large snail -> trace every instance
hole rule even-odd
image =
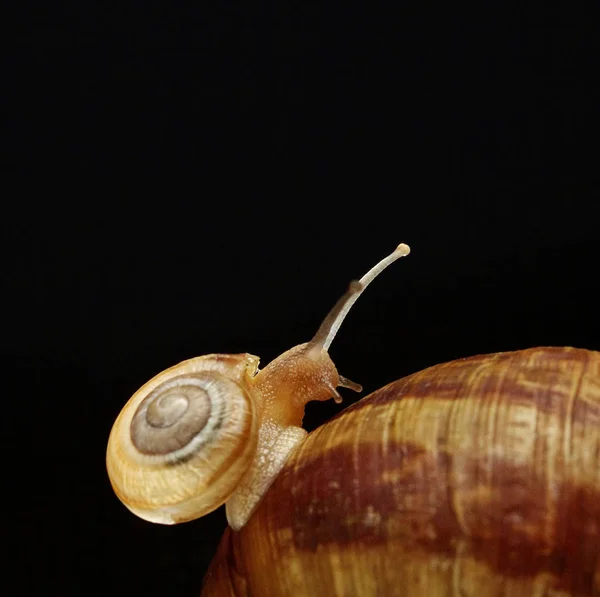
[[[191,359],[159,374],[134,394],[114,423],[107,450],[107,468],[116,495],[135,513],[151,522],[176,523],[199,517],[225,503],[229,525],[205,579],[202,596],[287,596],[528,597],[600,596],[600,352],[571,348],[540,348],[478,356],[438,365],[394,382],[356,403],[309,435],[300,427],[306,402],[339,397],[336,387],[361,388],[338,374],[326,351],[346,314],[360,293],[386,266],[410,251],[404,244],[351,286],[327,317],[313,339],[284,353],[261,371],[254,355],[212,355]]]

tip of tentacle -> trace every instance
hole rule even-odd
[[[400,253],[402,257],[403,256],[408,256],[406,255],[410,254],[411,249],[410,249],[409,245],[408,245],[404,243],[400,243],[397,248],[396,247],[395,253]]]

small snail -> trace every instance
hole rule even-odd
[[[157,375],[133,395],[115,421],[108,442],[106,462],[110,481],[117,496],[133,513],[152,522],[170,524],[192,520],[208,513],[225,503],[228,523],[235,531],[243,527],[294,449],[305,440],[307,433],[301,427],[306,403],[314,400],[341,399],[336,388],[340,386],[360,391],[361,386],[339,375],[327,351],[345,316],[360,294],[373,279],[390,264],[411,251],[406,244],[400,244],[394,252],[380,262],[359,280],[354,282],[328,315],[311,341],[288,350],[262,370],[258,370],[259,357],[249,354],[227,355],[213,354],[187,360]]]
[[[349,407],[308,435],[300,428],[305,402],[337,397],[336,386],[360,388],[339,375],[326,352],[344,316],[365,286],[390,263],[409,251],[404,244],[351,287],[325,320],[312,342],[293,348],[258,372],[258,359],[249,355],[211,355],[187,361],[157,376],[134,395],[115,423],[109,442],[107,464],[115,492],[133,512],[156,522],[177,522],[194,518],[225,502],[229,524],[204,581],[202,597],[304,597],[327,594],[336,597],[600,597],[600,352],[575,348],[545,347],[470,357],[440,364],[391,383]],[[192,407],[195,394],[209,393],[208,373],[228,378],[227,404],[214,410],[205,405],[191,411],[194,424],[178,426],[178,416]],[[158,434],[141,440],[141,430],[148,426]],[[209,444],[212,436],[225,439],[225,447]],[[234,443],[233,436],[241,431],[247,443]],[[191,470],[193,481],[183,480]]]

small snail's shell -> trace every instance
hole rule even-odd
[[[541,348],[480,356],[438,365],[395,382],[371,394],[310,434],[289,460],[247,525],[236,534],[228,528],[205,580],[203,597],[245,596],[418,597],[556,597],[600,595],[600,353],[570,348]]]
[[[249,465],[256,449],[257,419],[247,381],[257,370],[258,358],[248,354],[234,355],[210,355],[187,360],[157,375],[134,394],[118,417],[112,429],[107,448],[107,469],[115,493],[132,512],[149,521],[167,524],[182,522],[204,515],[221,505],[232,492]]]

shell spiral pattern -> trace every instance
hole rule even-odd
[[[115,422],[109,441],[107,453],[107,467],[113,488],[123,503],[134,513],[149,521],[170,524],[197,518],[217,508],[227,499],[246,470],[256,449],[257,426],[254,405],[244,384],[244,376],[229,376],[216,369],[210,358],[200,357],[180,364],[158,375],[134,394]]]
[[[131,422],[131,441],[142,454],[164,456],[171,462],[185,460],[199,450],[212,435],[223,419],[224,401],[211,400],[211,395],[217,395],[219,383],[225,383],[223,378],[214,380],[214,374],[195,374],[197,375],[180,376],[165,382],[159,386],[149,395],[140,404]]]

